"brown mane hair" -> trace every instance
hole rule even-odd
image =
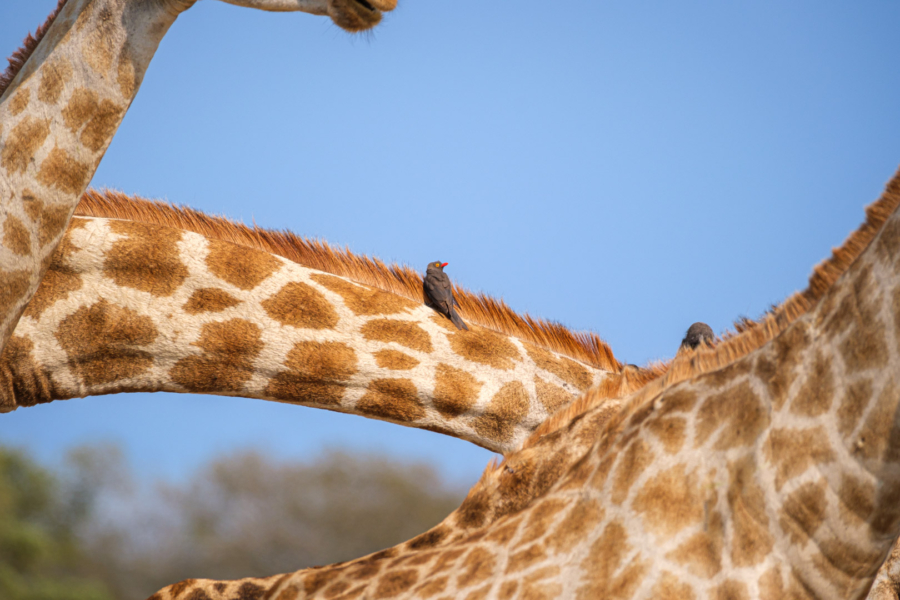
[[[59,0],[56,7],[45,20],[44,23],[37,28],[34,34],[29,33],[25,38],[21,47],[16,50],[7,60],[9,64],[5,70],[0,76],[0,98],[4,93],[36,48],[50,27],[64,5],[66,4],[67,0]]]
[[[418,301],[423,301],[422,275],[406,265],[387,265],[376,258],[357,255],[346,249],[335,248],[323,241],[303,238],[287,230],[276,231],[245,225],[220,216],[213,216],[185,207],[177,207],[165,202],[148,200],[109,190],[99,191],[90,188],[83,196],[75,211],[75,215],[121,219],[169,226],[198,233],[205,236],[272,253],[307,267],[342,276],[354,281]],[[601,369],[616,373],[623,372],[623,366],[614,356],[608,345],[592,332],[573,332],[561,324],[516,313],[502,300],[454,286],[454,293],[460,305],[460,312],[464,318],[487,328],[523,339]],[[651,379],[658,374],[638,369],[630,376]]]
[[[667,388],[693,377],[720,369],[756,350],[783,332],[796,320],[815,307],[829,289],[863,252],[881,230],[888,219],[900,205],[900,169],[886,185],[879,199],[865,208],[866,220],[840,246],[832,250],[832,255],[814,267],[807,289],[793,294],[756,321],[745,319],[735,323],[736,332],[725,334],[715,347],[700,346],[695,350],[680,351],[669,363],[652,366],[645,371],[655,370],[658,376],[645,385],[630,384],[624,381],[620,389],[627,394],[640,390],[623,409],[620,416],[654,398]],[[579,415],[616,396],[598,387],[583,394],[579,399],[553,415],[536,429],[524,445],[531,445],[542,436],[555,430]]]

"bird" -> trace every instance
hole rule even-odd
[[[705,343],[711,345],[715,337],[712,328],[704,322],[696,322],[691,325],[681,343],[682,348],[696,349],[701,343]]]
[[[436,261],[428,264],[423,284],[423,288],[428,304],[442,314],[448,317],[459,330],[468,330],[467,326],[459,316],[453,306],[460,306],[453,296],[449,278],[442,269],[450,263]]]

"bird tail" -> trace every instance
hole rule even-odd
[[[468,330],[468,327],[455,310],[451,306],[450,315],[451,320],[458,329],[463,330]]]

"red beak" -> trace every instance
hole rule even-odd
[[[448,265],[449,263],[446,262],[441,265],[442,268]]]

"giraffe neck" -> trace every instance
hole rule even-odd
[[[77,204],[137,92],[155,50],[180,10],[187,8],[192,2],[160,2],[132,2],[125,0],[68,0],[0,99],[0,271],[0,349],[5,345],[22,311],[34,292]]]
[[[447,319],[421,304],[301,266],[271,254],[165,226],[128,221],[75,217],[38,291],[20,321],[0,364],[0,405],[6,410],[51,400],[128,391],[159,391],[227,394],[296,403],[377,418],[454,435],[498,452],[508,452],[519,446],[544,419],[592,385],[604,381],[610,374],[531,344],[475,325],[470,333],[457,331]]]
[[[201,590],[212,600],[242,593],[288,598],[349,597],[389,598],[449,597],[710,598],[863,598],[900,530],[900,333],[900,214],[893,213],[869,245],[808,313],[799,317],[774,339],[727,365],[661,389],[651,386],[637,393],[595,431],[594,444],[580,460],[566,463],[566,470],[553,484],[518,507],[471,529],[461,526],[499,503],[470,502],[479,489],[443,524],[449,528],[355,561],[263,579],[232,582],[187,581],[165,589],[154,598],[168,600]],[[541,445],[533,441],[506,459],[506,466],[519,460],[536,475],[558,460],[555,452],[532,452]],[[514,482],[515,473],[502,468],[488,474],[504,497],[513,501],[520,489]],[[604,409],[596,406],[547,434],[574,441],[578,423],[593,419]],[[893,180],[885,196],[900,204],[900,178]]]

